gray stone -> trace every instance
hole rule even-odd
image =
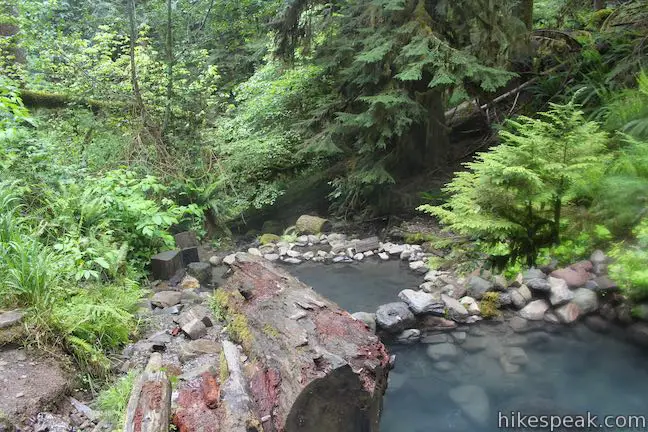
[[[521,317],[527,320],[534,321],[538,321],[543,320],[545,312],[549,309],[549,305],[546,301],[542,300],[535,300],[526,305],[519,313]]]
[[[274,253],[269,253],[271,254],[265,254],[264,257],[267,260],[272,262],[277,261],[278,261],[280,257],[279,255]]]
[[[553,311],[550,310],[545,313],[544,317],[544,321],[552,324],[556,324],[560,323],[560,319],[559,318]]]
[[[390,255],[400,255],[404,251],[405,247],[404,245],[398,244],[386,244],[383,246],[385,252]]]
[[[586,283],[586,287],[595,291],[606,292],[613,291],[617,291],[619,288],[617,283],[607,276],[597,276],[594,280],[588,281],[588,285],[591,282],[597,286],[593,289],[591,285],[588,287]]]
[[[512,297],[510,292],[500,292],[498,298],[498,302],[500,307],[510,306],[513,302]]]
[[[529,361],[528,357],[526,353],[523,348],[517,347],[510,347],[505,351],[504,356],[507,361],[512,364],[517,365],[526,365]]]
[[[288,250],[285,255],[292,258],[299,258],[302,256],[301,252],[300,252],[296,250]]]
[[[476,337],[472,336],[467,338],[465,342],[462,344],[462,348],[468,352],[477,352],[486,349],[489,343],[489,339],[485,337]]]
[[[419,342],[421,338],[421,331],[417,329],[407,329],[402,332],[396,336],[396,343],[409,345],[410,344],[415,344]]]
[[[36,420],[33,426],[33,432],[68,432],[74,430],[74,429],[70,424],[64,417],[46,412],[41,412],[36,415]]]
[[[509,285],[508,286],[508,282],[506,279],[503,275],[497,275],[493,278],[494,288],[495,289],[499,291],[506,291]]]
[[[469,314],[474,315],[479,315],[481,312],[479,306],[479,305],[475,299],[471,297],[468,296],[460,298],[460,302],[466,309]]]
[[[391,333],[400,333],[405,329],[411,327],[415,322],[415,318],[413,314],[406,303],[402,302],[393,302],[381,306],[377,309],[376,316],[376,322],[377,326]]]
[[[520,333],[528,331],[529,324],[527,320],[521,317],[515,316],[516,317],[512,317],[509,321],[509,325],[515,332]]]
[[[350,315],[355,319],[364,322],[374,334],[376,331],[376,315],[371,313],[363,312],[357,312]]]
[[[446,334],[426,334],[421,338],[421,342],[425,344],[433,344],[448,343],[452,342],[452,340],[450,336]]]
[[[426,352],[429,357],[436,362],[443,361],[450,361],[456,359],[460,353],[456,346],[450,343],[443,343],[439,344],[430,344],[427,349]]]
[[[194,319],[181,326],[181,330],[191,339],[198,339],[204,336],[207,332],[207,328],[201,320],[197,319]]]
[[[177,250],[163,252],[155,255],[151,259],[151,272],[154,279],[167,280],[173,277],[177,272],[183,268],[183,262],[181,252]]]
[[[548,281],[550,285],[550,299],[551,305],[555,306],[559,306],[564,304],[568,302],[574,298],[574,294],[568,287],[567,282],[561,279],[550,277],[549,276]]]
[[[593,273],[600,275],[607,271],[607,265],[610,261],[603,251],[599,250],[595,250],[590,257],[590,261],[593,267]]]
[[[423,261],[412,261],[414,262],[410,262],[409,266],[411,270],[424,274],[427,273],[428,269],[427,264]]]
[[[197,305],[185,311],[178,317],[173,320],[178,323],[180,327],[184,326],[187,323],[194,320],[198,320],[202,322],[207,327],[213,327],[210,310],[206,307],[202,305]]]
[[[209,258],[209,263],[213,266],[220,266],[222,263],[222,257],[221,257],[217,255],[214,255]]]
[[[575,303],[571,302],[558,308],[554,312],[560,322],[566,324],[570,324],[578,320],[581,314],[580,309]]]
[[[215,354],[221,352],[221,345],[217,342],[205,339],[197,339],[184,343],[180,345],[180,351],[179,356],[182,363],[186,362],[205,354]]]
[[[525,280],[525,284],[530,290],[540,292],[550,292],[551,286],[549,282],[545,279],[539,278]]]
[[[444,303],[439,298],[431,294],[421,291],[416,291],[409,289],[399,292],[399,298],[406,303],[415,315],[419,315],[429,313],[443,315],[445,311]]]
[[[224,264],[229,266],[233,265],[236,261],[236,256],[235,254],[231,254],[224,257],[223,262]]]
[[[492,283],[478,276],[471,276],[468,280],[466,286],[467,291],[470,297],[480,300],[486,292],[490,291],[494,287]]]
[[[182,297],[182,293],[178,291],[161,291],[156,293],[155,293],[151,299],[151,304],[157,307],[164,308],[174,306],[180,303]]]
[[[380,252],[378,255],[381,260],[385,261],[389,260],[389,255],[385,252]]]
[[[596,293],[588,289],[584,288],[579,288],[574,291],[574,297],[572,302],[578,306],[582,314],[585,315],[594,312],[598,309],[599,305],[598,298]]]
[[[312,259],[315,257],[315,253],[312,251],[306,251],[302,256],[303,259],[307,261]]]
[[[358,253],[353,256],[354,261],[355,260],[358,261],[362,261],[364,258],[364,254],[362,253]]]
[[[547,276],[544,272],[539,269],[535,268],[532,268],[523,273],[523,281],[525,282],[534,279],[545,279],[548,277]]]
[[[526,300],[524,296],[520,293],[520,289],[514,289],[510,291],[511,299],[511,300],[515,308],[520,309],[521,309],[527,304],[528,300]]]
[[[489,399],[487,394],[483,388],[473,385],[465,385],[452,389],[449,393],[450,398],[464,413],[468,417],[473,421],[481,426],[487,426],[491,412]]]
[[[200,283],[204,285],[208,284],[211,280],[211,264],[204,262],[195,262],[187,265],[187,273],[192,276],[196,278]]]
[[[248,250],[248,254],[255,256],[259,256],[260,257],[263,255],[261,251],[257,248],[249,248]]]
[[[20,323],[23,319],[24,315],[22,311],[18,310],[6,312],[0,314],[0,329],[11,327]]]
[[[464,318],[469,315],[468,310],[457,300],[445,294],[442,294],[441,297],[442,302],[444,303],[448,311],[449,316],[452,318],[460,318],[458,319]]]
[[[297,265],[302,263],[302,260],[298,258],[290,257],[286,257],[288,258],[284,258],[283,261],[284,262],[288,264]]]
[[[610,323],[600,316],[596,315],[591,315],[586,317],[584,321],[586,326],[591,330],[595,332],[602,333],[608,333],[611,329]]]
[[[453,332],[451,335],[457,344],[461,344],[464,343],[467,337],[467,333],[464,331],[456,331],[458,332]]]
[[[379,241],[378,237],[372,237],[360,240],[354,242],[353,246],[356,253],[363,253],[369,251],[375,250],[379,248],[380,241]]]

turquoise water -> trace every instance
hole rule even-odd
[[[385,396],[381,432],[492,432],[501,430],[498,425],[506,426],[502,416],[511,417],[511,411],[520,411],[522,415],[585,415],[589,412],[600,417],[606,415],[645,415],[648,419],[648,355],[646,351],[627,344],[613,332],[608,335],[596,334],[582,325],[557,332],[536,332],[517,335],[505,324],[479,324],[458,331],[467,330],[463,344],[453,343],[457,348],[456,356],[441,366],[426,354],[427,345],[393,346],[389,350],[396,355],[396,367],[390,374],[390,383]],[[422,281],[400,262],[394,261],[384,263],[376,262],[342,265],[307,264],[288,268],[292,273],[321,293],[350,311],[374,311],[380,304],[395,301],[400,290],[418,285]],[[512,347],[522,347],[529,361],[516,373],[506,373],[499,360]],[[474,403],[464,402],[463,408],[450,397],[451,393],[461,386],[469,386],[469,398],[476,398]],[[632,430],[618,427],[606,430]],[[525,430],[521,427],[506,430]]]

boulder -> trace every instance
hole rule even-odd
[[[488,396],[483,388],[473,385],[464,385],[450,390],[449,394],[450,398],[464,413],[468,417],[477,424],[483,427],[488,424],[491,412],[490,404]]]
[[[221,343],[206,339],[198,339],[180,344],[180,348],[179,359],[184,363],[205,354],[216,354],[221,352]]]
[[[523,283],[525,283],[530,280],[537,279],[546,279],[547,275],[541,270],[536,268],[531,268],[525,272],[524,273],[522,277],[523,279]]]
[[[221,257],[217,255],[214,255],[209,258],[209,263],[213,266],[220,266],[222,263],[222,257]]]
[[[419,273],[427,273],[428,269],[427,264],[423,261],[412,261],[414,262],[410,262],[409,266],[411,270],[412,270]]]
[[[364,239],[353,242],[353,247],[356,253],[362,253],[378,249],[380,242],[377,236]]]
[[[421,321],[421,327],[428,332],[443,331],[455,329],[457,327],[457,323],[453,321],[439,316],[429,315],[424,315]]]
[[[552,306],[559,306],[564,304],[568,302],[574,298],[574,293],[569,289],[566,280],[550,277],[548,279],[550,286],[550,302]]]
[[[228,266],[232,266],[236,261],[236,254],[231,254],[224,257],[223,262],[224,264]]]
[[[542,278],[535,278],[533,279],[525,280],[525,284],[530,290],[542,293],[550,292],[551,288],[550,283],[546,279]]]
[[[553,311],[559,320],[559,321],[565,324],[570,324],[578,320],[581,314],[580,309],[575,303],[571,302],[567,304],[559,307]]]
[[[374,333],[376,332],[376,314],[369,313],[365,312],[357,312],[350,315],[355,319],[364,322],[370,330]]]
[[[493,289],[494,285],[490,282],[478,276],[471,276],[466,283],[466,287],[468,295],[478,300],[482,298],[485,293]]]
[[[376,322],[377,326],[386,331],[392,333],[400,333],[405,329],[411,327],[416,321],[414,316],[405,302],[393,302],[381,306],[377,309],[376,316]]]
[[[567,284],[570,288],[576,288],[583,287],[589,279],[589,273],[586,271],[584,266],[580,267],[573,267],[558,269],[552,272],[551,276],[555,278],[563,279]]]
[[[206,285],[211,281],[211,267],[210,263],[204,262],[195,262],[187,264],[187,273],[191,276],[195,277],[201,284]]]
[[[1,313],[0,314],[0,329],[8,328],[21,323],[23,319],[24,315],[22,311],[17,310]]]
[[[585,315],[594,312],[598,309],[599,305],[598,298],[596,293],[588,289],[584,288],[579,288],[574,291],[574,297],[572,302],[578,306],[582,314]]]
[[[444,315],[445,310],[445,306],[438,296],[421,291],[416,291],[409,289],[407,289],[400,292],[398,296],[404,302],[405,302],[414,314],[418,315],[430,313],[440,315]]]
[[[595,250],[590,257],[590,261],[592,264],[592,272],[598,275],[603,274],[607,272],[607,266],[609,262],[609,259],[603,251],[599,250]]]
[[[421,334],[420,330],[416,329],[407,329],[397,335],[395,339],[396,343],[401,344],[409,345],[418,343],[421,338]]]
[[[438,344],[430,344],[426,350],[427,355],[435,362],[446,361],[451,361],[455,359],[459,356],[460,352],[454,344],[448,343],[442,343]]]
[[[280,257],[279,255],[274,253],[269,253],[271,254],[265,254],[263,257],[267,260],[272,262],[277,261],[281,258]]]
[[[156,293],[155,293],[151,299],[151,304],[157,307],[164,308],[173,306],[178,305],[181,301],[182,293],[178,291],[161,291]]]
[[[462,319],[466,317],[471,314],[459,301],[445,294],[441,294],[441,300],[446,306],[449,317],[456,319]]]
[[[546,301],[542,300],[535,300],[526,305],[519,313],[520,317],[532,321],[538,321],[543,320],[545,312],[549,309],[549,305]]]

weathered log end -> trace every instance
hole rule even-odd
[[[302,215],[297,219],[295,226],[298,233],[303,234],[313,234],[326,233],[331,231],[332,225],[330,221],[326,219],[320,217],[308,215]]]
[[[285,271],[260,258],[245,254],[237,254],[235,262],[231,266],[233,272],[225,285],[217,293],[217,300],[227,317],[230,336],[242,345],[249,359],[243,369],[252,402],[252,410],[256,412],[264,431],[337,432],[378,431],[383,396],[387,383],[389,357],[384,346],[363,322],[355,320],[337,305],[325,299]]]
[[[171,385],[162,367],[162,356],[158,353],[153,353],[145,370],[134,387],[127,408],[124,432],[168,432],[169,428],[170,405],[171,399]]]

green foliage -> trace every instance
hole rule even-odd
[[[126,410],[131,393],[139,372],[131,369],[128,374],[119,378],[113,383],[102,390],[99,394],[97,400],[97,404],[101,412],[103,418],[114,425],[117,430],[125,421]]]
[[[646,218],[635,228],[636,244],[631,244],[624,242],[620,243],[611,251],[611,255],[615,261],[609,268],[610,274],[614,280],[618,283],[624,293],[631,298],[635,300],[644,300],[648,298],[648,218]]]
[[[507,122],[506,127],[500,134],[501,143],[488,152],[478,154],[477,160],[466,164],[467,171],[458,173],[445,189],[449,196],[447,203],[440,206],[424,205],[419,209],[438,217],[448,230],[478,241],[483,251],[507,242],[507,251],[501,254],[513,259],[524,256],[530,266],[534,264],[539,248],[559,243],[561,218],[564,207],[571,205],[583,183],[599,178],[603,172],[605,159],[604,154],[607,136],[596,123],[584,121],[583,113],[572,104],[562,106],[556,105],[537,119],[522,117]]]

